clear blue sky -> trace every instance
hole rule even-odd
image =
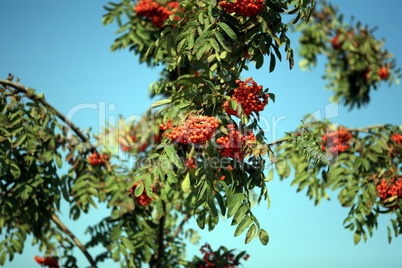
[[[0,44],[0,77],[4,79],[10,73],[21,78],[21,83],[44,93],[48,101],[65,114],[77,109],[72,122],[84,129],[92,127],[95,134],[105,124],[105,120],[113,122],[120,114],[124,116],[139,115],[152,103],[148,96],[148,86],[159,77],[159,69],[137,64],[139,60],[128,51],[110,52],[110,46],[115,37],[116,25],[103,27],[100,20],[105,12],[102,7],[107,1],[1,0],[0,32],[2,37]],[[244,267],[289,267],[310,268],[363,267],[367,268],[384,267],[399,267],[401,263],[402,238],[396,238],[392,244],[388,245],[385,229],[388,219],[381,219],[379,229],[367,243],[353,244],[353,234],[341,227],[349,209],[341,208],[334,194],[331,202],[324,202],[317,207],[301,193],[296,194],[296,189],[289,186],[290,181],[280,181],[276,178],[268,184],[272,205],[268,211],[264,204],[254,210],[263,226],[270,233],[270,244],[264,247],[256,240],[244,246],[244,235],[233,239],[234,228],[227,222],[223,222],[212,232],[200,232],[202,239],[199,245],[188,247],[189,256],[199,253],[198,248],[207,241],[214,249],[221,245],[248,251],[252,257],[244,263]],[[313,72],[301,72],[297,66],[289,72],[287,62],[280,63],[274,73],[268,73],[268,67],[247,74],[276,94],[277,101],[268,105],[263,114],[271,130],[267,138],[274,140],[281,137],[285,131],[294,130],[304,114],[317,112],[349,127],[357,127],[388,123],[402,125],[400,111],[402,96],[401,87],[383,85],[371,95],[371,102],[368,107],[350,112],[340,106],[326,114],[324,109],[329,103],[330,92],[323,90],[324,81],[320,78],[323,73],[322,65]],[[402,65],[402,36],[400,18],[402,4],[401,0],[390,0],[382,2],[371,0],[358,0],[350,1],[338,0],[332,2],[336,3],[347,16],[354,14],[356,19],[373,26],[378,24],[377,37],[386,39],[386,48],[393,53]],[[23,255],[17,255],[14,261],[6,266],[14,268],[40,267],[34,263],[33,256],[38,255],[38,250],[27,241]],[[87,224],[101,218],[105,210],[95,211],[82,222],[67,221],[67,208],[62,217],[81,240],[86,241],[84,233]],[[77,249],[80,267],[87,267],[87,262]],[[109,263],[99,267],[119,267],[118,264]]]

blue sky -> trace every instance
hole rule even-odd
[[[95,135],[107,120],[113,122],[120,115],[127,117],[134,115],[140,116],[153,101],[148,98],[148,86],[159,78],[160,68],[149,68],[138,63],[138,59],[128,51],[110,52],[110,47],[115,37],[114,32],[118,29],[115,25],[104,27],[101,22],[105,1],[3,0],[0,4],[0,30],[2,37],[0,44],[0,77],[4,79],[10,72],[21,79],[21,83],[45,94],[47,100],[65,114],[76,110],[72,121],[83,129],[92,127]],[[401,261],[402,238],[397,238],[390,246],[387,242],[385,227],[389,218],[381,219],[379,229],[367,243],[353,244],[353,234],[341,226],[349,210],[339,206],[334,193],[330,202],[325,201],[317,207],[294,188],[290,187],[290,181],[280,181],[276,177],[268,186],[272,203],[269,211],[264,204],[254,210],[270,237],[269,246],[263,246],[256,240],[244,246],[244,236],[233,238],[234,229],[229,221],[221,223],[213,232],[200,231],[202,238],[199,245],[188,247],[189,256],[199,253],[198,248],[207,241],[214,249],[221,245],[248,251],[252,257],[244,263],[244,267],[335,267],[370,267],[399,266]],[[320,77],[323,73],[322,64],[312,72],[301,72],[297,65],[289,72],[287,62],[281,62],[273,73],[268,73],[268,67],[251,71],[246,76],[252,76],[257,82],[276,94],[276,103],[270,103],[262,113],[269,128],[268,139],[274,140],[281,137],[285,131],[293,131],[305,114],[316,112],[348,127],[358,127],[388,123],[401,125],[400,108],[402,97],[401,87],[383,85],[376,91],[372,92],[370,105],[359,110],[349,111],[341,106],[331,106],[329,100],[331,92],[322,90],[325,83]],[[386,39],[386,48],[396,56],[398,63],[402,64],[401,34],[399,18],[402,5],[401,0],[389,0],[382,4],[373,0],[358,0],[350,1],[339,0],[333,1],[347,16],[354,14],[356,19],[373,26],[378,25],[375,36]],[[78,237],[85,241],[84,231],[87,224],[102,218],[104,210],[95,211],[82,222],[67,221],[67,209],[62,218]],[[32,257],[38,254],[38,250],[27,241],[24,252],[6,267],[36,267]],[[87,267],[87,262],[77,249],[76,256],[80,259],[78,267]],[[119,267],[118,264],[109,263],[99,267]]]

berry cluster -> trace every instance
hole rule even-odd
[[[381,80],[385,80],[389,79],[390,71],[387,67],[383,66],[379,66],[378,73],[379,76]],[[337,35],[331,38],[331,45],[334,50],[339,50],[342,48],[343,42],[339,40],[341,36]],[[359,44],[354,37],[354,33],[348,32],[347,37],[352,43],[355,47],[359,47]],[[366,80],[370,78],[371,73],[371,69],[369,67],[364,73],[364,77]]]
[[[352,138],[352,134],[345,129],[341,127],[338,131],[330,132],[328,132],[324,135],[321,138],[323,142],[321,144],[321,149],[330,153],[331,154],[336,155],[350,148],[350,139]]]
[[[140,204],[144,206],[149,204],[152,200],[153,199],[149,198],[146,192],[145,187],[142,194],[138,196],[135,196],[134,194],[135,190],[139,183],[143,183],[141,182],[135,182],[137,183],[133,184],[129,190],[132,196],[133,196],[137,199]],[[156,189],[154,186],[152,190],[155,191]]]
[[[166,125],[161,124],[159,127],[162,131],[171,130],[171,131],[165,133],[166,137],[177,142],[185,144],[204,144],[208,141],[211,140],[217,127],[219,126],[219,122],[216,118],[212,117],[204,116],[191,116],[180,126],[173,126],[172,119],[169,120]]]
[[[186,159],[184,164],[188,169],[192,168],[196,168],[196,164],[193,158],[188,158],[190,159]]]
[[[236,82],[239,86],[238,88],[234,89],[234,93],[231,99],[237,102],[242,109],[245,115],[248,116],[253,112],[257,114],[264,109],[268,102],[268,94],[264,94],[260,91],[262,91],[262,86],[259,85],[250,77],[243,82],[237,79]],[[225,109],[228,115],[234,115],[240,118],[240,115],[237,110],[232,110],[234,109],[229,108],[229,99],[224,104]]]
[[[138,4],[134,7],[134,11],[140,16],[146,17],[151,20],[152,24],[157,27],[162,28],[164,23],[169,17],[170,15],[174,14],[175,10],[179,7],[179,2],[175,1],[169,2],[164,7],[155,1],[151,0],[140,0]]]
[[[216,140],[219,145],[218,149],[222,156],[226,157],[230,157],[236,159],[243,160],[248,153],[249,153],[252,141],[256,141],[256,138],[252,132],[248,132],[248,136],[243,136],[239,131],[235,129],[235,124],[226,125],[229,132],[228,136],[222,136]]]
[[[219,6],[224,10],[229,13],[236,13],[242,16],[254,16],[260,14],[264,6],[264,0],[237,0],[234,2],[228,2],[224,0],[219,2]]]
[[[108,155],[104,154],[99,155],[96,151],[89,156],[88,161],[89,161],[91,165],[95,166],[96,165],[101,165],[105,163],[109,159]]]
[[[380,67],[380,69],[378,71],[378,75],[379,75],[381,80],[387,80],[389,77],[389,72],[387,68],[385,67]]]
[[[398,177],[400,178],[392,178],[388,180],[384,178],[381,180],[380,184],[377,185],[377,189],[378,195],[382,201],[383,201],[393,196],[397,196],[398,198],[402,197],[402,177]]]
[[[234,268],[239,266],[240,265],[239,260],[241,258],[236,257],[232,252],[234,250],[226,251],[221,247],[218,251],[213,252],[209,244],[206,244],[200,248],[201,253],[204,255],[202,259],[197,262],[198,266],[196,267],[201,268],[219,267],[228,268]],[[248,260],[249,256],[249,254],[247,254],[241,259]],[[223,250],[223,253],[219,252]]]
[[[402,144],[402,135],[401,135],[397,133],[396,133],[392,135],[391,138],[394,142],[398,144]]]
[[[337,49],[336,50],[341,48],[342,46],[342,44],[340,40],[339,41],[339,36],[334,36],[336,37],[332,37],[331,40],[331,45],[333,49]]]
[[[381,80],[387,80],[389,78],[390,72],[388,68],[384,67],[380,67],[378,71],[378,74]],[[364,76],[366,80],[369,79],[370,76],[372,71],[371,70],[370,68],[365,71]]]
[[[59,268],[58,259],[55,257],[48,257],[42,258],[44,257],[39,257],[35,256],[34,259],[37,263],[43,266],[46,266],[50,268]]]

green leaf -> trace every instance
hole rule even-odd
[[[169,99],[165,99],[157,101],[151,105],[151,108],[159,107],[160,106],[171,103],[171,100]]]
[[[14,257],[14,251],[12,247],[6,245],[6,246],[8,253],[9,257],[9,261],[12,261]]]
[[[226,211],[226,206],[225,206],[223,198],[219,192],[216,192],[215,197],[217,199],[221,212],[222,215],[225,215]]]
[[[270,62],[269,72],[271,72],[275,69],[276,59],[273,53],[271,53]]]
[[[22,253],[22,245],[19,241],[15,239],[11,239],[11,243],[15,251],[15,252]]]
[[[143,180],[144,182],[145,189],[147,196],[151,198],[153,194],[153,189],[152,185],[153,183],[152,179],[150,175],[146,175],[148,176],[145,176]]]
[[[235,231],[235,237],[240,235],[240,234],[244,232],[245,229],[249,227],[252,223],[253,222],[250,216],[246,215],[238,225]]]
[[[200,212],[198,216],[196,222],[197,220],[197,225],[202,229],[206,228],[205,227],[206,214],[203,210],[202,212]]]
[[[120,260],[120,253],[118,249],[115,249],[112,254],[112,259],[117,262],[118,261]]]
[[[237,104],[239,103],[235,100],[233,100],[231,99],[229,103],[229,108],[235,111],[240,114],[242,110],[241,106]]]
[[[220,44],[227,52],[231,52],[231,48],[229,44],[225,39],[221,33],[217,31],[216,33],[215,31],[215,35],[217,39],[217,40]]]
[[[19,178],[21,174],[21,170],[20,169],[14,162],[10,162],[10,171],[12,175],[15,179]]]
[[[8,117],[4,114],[1,113],[0,116],[0,126],[6,126],[4,127],[8,126],[9,122],[8,121]]]
[[[264,62],[264,58],[262,54],[257,54],[255,57],[255,63],[256,61],[255,65],[256,64],[255,68],[258,69],[262,67]]]
[[[392,236],[391,229],[388,225],[387,227],[387,231],[388,241],[389,245],[392,241]]]
[[[10,133],[10,134],[14,136],[14,135],[17,136],[17,132],[18,133],[24,130],[24,126],[21,126],[17,128],[12,130]]]
[[[122,240],[123,244],[127,250],[128,249],[130,252],[134,253],[135,251],[135,247],[131,241],[127,238],[126,237],[122,237]]]
[[[187,173],[184,180],[182,181],[181,185],[183,192],[188,192],[190,189],[190,173]]]
[[[354,244],[356,245],[360,242],[361,238],[361,234],[357,231],[354,233]]]
[[[248,244],[255,236],[257,229],[255,224],[253,224],[249,229],[246,235],[245,244]]]
[[[232,221],[231,225],[237,225],[241,219],[243,219],[244,216],[249,209],[249,206],[247,205],[242,205],[235,214]]]
[[[261,242],[263,245],[267,245],[269,241],[269,237],[267,232],[263,229],[260,229],[259,234],[259,238]]]
[[[210,38],[209,41],[211,45],[214,49],[215,51],[219,53],[220,51],[220,47],[216,40],[214,38]]]
[[[219,22],[219,25],[232,40],[236,41],[237,37],[235,33],[227,24],[223,22]]]
[[[192,49],[194,45],[194,34],[189,34],[187,37],[188,49]]]
[[[203,56],[205,51],[209,49],[207,48],[210,48],[210,45],[207,43],[205,43],[201,45],[197,50],[196,55],[196,57],[199,61]]]
[[[270,172],[269,170],[267,177],[263,180],[266,182],[268,182],[272,180],[274,175],[274,169],[272,168],[271,167]]]
[[[6,251],[2,251],[0,257],[0,265],[3,266],[5,264],[7,256],[7,252]]]
[[[240,193],[238,193],[234,195],[233,199],[229,201],[228,207],[228,211],[227,216],[229,218],[234,215],[242,204],[242,200],[243,201],[245,197],[244,194]]]
[[[58,155],[56,155],[55,159],[57,167],[60,168],[62,168],[63,161],[61,157]]]
[[[137,197],[141,195],[144,191],[144,184],[143,182],[139,182],[135,188],[134,195]]]
[[[171,145],[167,145],[169,146],[165,146],[164,149],[167,154],[167,155],[172,162],[179,168],[184,168],[183,164],[177,153],[175,147]]]

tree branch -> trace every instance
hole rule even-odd
[[[303,135],[304,132],[300,132],[300,133],[295,134],[293,137],[285,139],[275,141],[268,144],[266,145],[271,146],[276,145],[281,143],[286,142],[295,138],[299,136]]]
[[[53,111],[57,117],[61,119],[65,124],[69,126],[84,143],[91,144],[89,140],[88,139],[80,130],[77,126],[76,126],[67,118],[60,112],[45,100],[44,98],[38,97],[38,95],[34,93],[29,92],[29,89],[23,85],[19,83],[17,83],[7,80],[0,79],[0,83],[1,85],[14,88],[17,91],[13,93],[23,92],[30,100],[37,101],[39,102],[47,108]],[[90,149],[96,149],[91,145]]]
[[[165,223],[166,205],[164,201],[162,199],[162,203],[163,215],[160,217],[158,225],[159,228],[156,240],[157,245],[158,243],[158,248],[157,252],[153,255],[151,260],[149,263],[150,268],[157,268],[162,267],[163,263],[162,263],[164,255],[165,248],[164,239],[164,231],[165,233],[164,227]]]
[[[358,128],[344,128],[349,131],[363,132],[367,133],[371,133],[369,130],[373,129],[378,128],[384,127],[386,125],[371,125],[373,126],[369,126]],[[279,140],[266,144],[269,146],[276,145],[285,142],[289,141],[299,136],[304,135],[302,134],[306,132],[301,131],[303,132],[296,133],[290,138]]]
[[[373,125],[371,126],[364,127],[358,128],[345,128],[349,131],[353,131],[360,132],[370,133],[369,129],[370,130],[371,129],[384,127],[386,125]]]
[[[92,268],[97,268],[96,262],[94,261],[92,257],[86,249],[74,234],[66,227],[54,213],[52,213],[52,218],[53,222],[57,225],[59,229],[72,239],[75,244],[81,251],[85,256],[91,265]]]
[[[184,224],[186,223],[189,218],[188,214],[186,214],[183,218],[181,222],[178,227],[174,233],[172,237],[173,239],[177,237],[182,229],[183,229]]]

